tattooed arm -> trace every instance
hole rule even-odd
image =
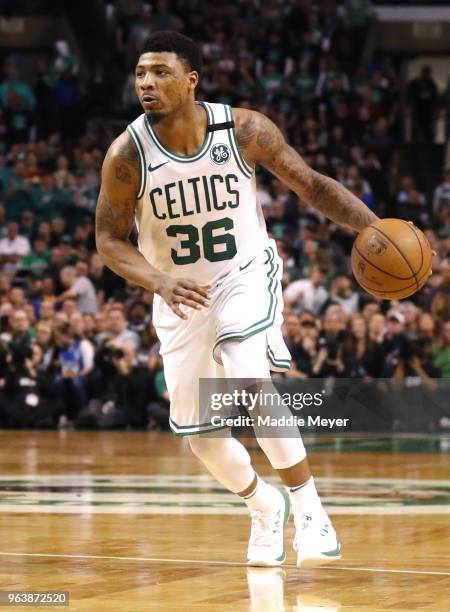
[[[238,141],[245,159],[251,164],[257,163],[263,166],[291,188],[302,200],[317,209],[330,219],[340,225],[344,225],[356,231],[360,231],[378,218],[365,204],[338,182],[311,169],[294,149],[287,144],[281,132],[272,121],[260,113],[243,109],[235,109],[236,129]]]
[[[132,282],[153,291],[158,272],[129,241],[129,236],[133,226],[137,191],[139,187],[139,168],[136,150],[127,133],[123,132],[112,144],[108,151],[103,164],[102,173],[102,183],[96,210],[96,243],[98,252],[105,264],[116,273]]]
[[[194,308],[207,305],[207,290],[209,286],[199,285],[194,281],[186,279],[174,279],[151,265],[128,239],[133,226],[139,182],[139,167],[136,150],[127,133],[125,131],[113,142],[106,155],[102,169],[102,183],[96,210],[96,244],[98,252],[103,262],[118,275],[133,283],[160,294],[173,311],[181,318],[186,319],[186,315],[179,309],[180,303]]]

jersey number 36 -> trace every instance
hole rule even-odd
[[[211,262],[216,262],[231,259],[236,255],[236,244],[234,235],[230,233],[224,233],[214,234],[214,230],[224,230],[227,232],[235,227],[231,218],[225,217],[207,223],[200,229],[193,225],[172,225],[166,228],[167,236],[177,238],[181,235],[186,237],[179,241],[179,247],[186,252],[182,253],[173,248],[171,250],[171,256],[174,263],[178,265],[183,265],[192,264],[198,261],[202,256],[200,245],[200,232],[204,258]]]

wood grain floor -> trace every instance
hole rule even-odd
[[[295,566],[291,543],[294,534],[292,523],[286,531],[288,558],[283,569],[249,569],[244,564],[249,522],[241,507],[212,483],[198,462],[190,455],[185,442],[167,434],[144,433],[0,432],[0,590],[62,590],[70,592],[70,610],[134,612],[176,610],[274,612],[393,610],[449,610],[450,593],[450,498],[447,494],[450,481],[449,455],[445,453],[338,451],[310,451],[310,459],[322,493],[329,499],[334,523],[343,544],[344,558],[332,567],[300,572]],[[262,474],[274,475],[261,453],[254,452],[254,464]]]

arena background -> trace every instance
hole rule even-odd
[[[0,0],[0,559],[0,606],[48,589],[70,599],[70,611],[203,610],[218,612],[417,610],[448,610],[450,484],[448,466],[450,435],[450,11],[447,2],[374,2],[370,0],[282,0],[88,1]],[[352,428],[305,428],[302,432],[319,493],[343,544],[343,561],[317,570],[298,570],[292,549],[293,523],[286,527],[287,561],[283,568],[251,568],[244,566],[250,518],[242,501],[221,487],[191,453],[186,439],[168,433],[169,404],[157,339],[152,323],[152,295],[128,284],[104,267],[94,248],[94,217],[103,157],[112,140],[141,112],[133,90],[133,68],[141,45],[151,32],[168,28],[183,32],[201,44],[205,65],[197,98],[258,109],[271,117],[312,167],[341,181],[379,215],[412,220],[425,231],[436,253],[431,279],[417,295],[400,302],[376,301],[357,287],[350,270],[349,255],[355,235],[329,222],[265,172],[258,172],[259,196],[269,230],[284,261],[285,337],[294,358],[290,372],[274,381],[286,393],[302,387],[330,391],[334,400],[319,411],[323,417],[350,417]],[[254,468],[269,483],[282,485],[253,439],[246,439]]]
[[[415,3],[397,3],[397,8],[369,1],[327,2],[292,1],[238,2],[162,1],[151,4],[139,1],[75,3],[32,1],[2,2],[0,49],[3,73],[0,88],[0,423],[3,428],[134,429],[168,428],[168,400],[156,335],[151,321],[152,295],[123,281],[105,268],[94,248],[94,217],[102,160],[110,142],[141,112],[134,90],[134,63],[149,32],[169,28],[190,34],[202,47],[205,63],[197,98],[257,109],[269,115],[312,167],[339,180],[380,216],[394,216],[413,221],[425,231],[436,253],[431,281],[416,296],[401,302],[376,301],[355,285],[348,261],[354,234],[327,221],[270,175],[259,171],[259,196],[270,232],[284,260],[285,335],[294,358],[289,377],[387,378],[404,378],[406,386],[432,391],[444,387],[450,373],[450,150],[448,146],[450,95],[448,44],[450,21],[446,3],[426,11]],[[420,429],[447,430],[450,421],[443,408],[428,415],[425,408],[420,410]],[[414,421],[394,414],[385,428],[412,429]]]

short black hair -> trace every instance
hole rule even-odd
[[[202,57],[200,49],[193,40],[186,36],[175,31],[166,30],[164,31],[158,31],[150,35],[141,49],[141,54],[149,52],[174,52],[186,65],[189,71],[196,71],[200,76],[202,67]]]

